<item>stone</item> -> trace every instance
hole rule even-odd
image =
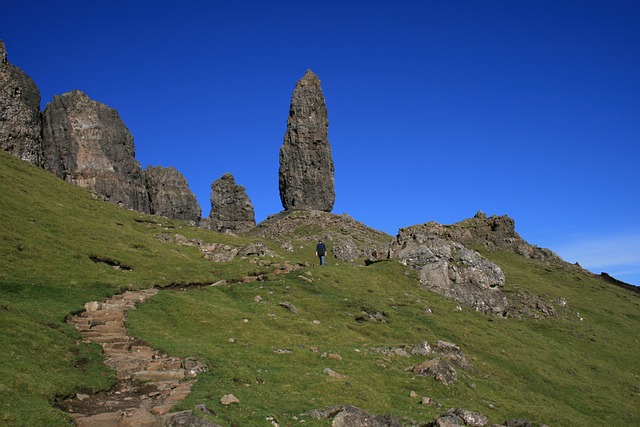
[[[144,408],[141,408],[134,411],[123,419],[120,424],[120,427],[157,427],[157,421],[156,416],[152,414]]]
[[[527,258],[536,259],[546,262],[562,261],[560,257],[551,251],[528,243],[515,231],[515,221],[507,215],[500,216],[496,215],[488,216],[479,210],[473,218],[469,218],[451,225],[443,225],[433,222],[411,227],[414,231],[418,230],[435,235],[443,239],[457,242],[467,246],[484,246],[492,250],[501,249],[510,251]]]
[[[469,411],[463,408],[456,408],[454,409],[450,409],[426,425],[428,427],[450,427],[461,426],[482,427],[488,424],[488,418],[484,415],[480,413]]]
[[[188,410],[189,411],[184,411],[167,414],[161,417],[160,425],[164,427],[178,427],[182,426],[195,427],[222,427],[219,425],[198,417]],[[196,405],[197,408],[205,405]]]
[[[366,412],[356,407],[349,405],[343,405],[339,406],[334,406],[323,409],[312,410],[304,414],[314,419],[333,419],[331,426],[336,427],[401,427],[402,425],[396,416],[390,414],[384,415],[374,415]]]
[[[481,312],[505,317],[509,302],[503,292],[505,279],[502,270],[495,264],[485,259],[478,253],[468,249],[461,244],[453,241],[446,241],[434,234],[427,231],[420,226],[401,229],[392,243],[390,253],[391,258],[397,259],[404,265],[418,270],[420,281],[423,287],[446,297],[451,298],[472,307]]]
[[[299,311],[298,310],[296,306],[291,303],[287,301],[279,303],[280,306],[286,309],[293,314],[298,314]]]
[[[328,114],[319,78],[311,70],[307,70],[306,74],[298,81],[292,95],[284,142],[280,149],[279,189],[282,205],[285,210],[316,210],[330,212],[333,208],[335,201],[334,166],[328,136]]]
[[[211,210],[209,216],[201,224],[203,227],[220,232],[237,233],[245,233],[255,227],[255,213],[254,208],[243,186],[237,185],[232,174],[226,173],[220,178],[212,183],[211,188],[212,189],[210,198],[211,204]]]
[[[107,200],[122,207],[145,213],[151,213],[143,172],[139,164],[135,159],[135,149],[132,135],[122,121],[117,112],[106,105],[93,100],[81,91],[76,90],[54,97],[53,101],[47,104],[43,114],[43,124],[42,128],[44,159],[44,168],[64,180],[103,196]]]
[[[237,397],[232,394],[228,394],[223,396],[220,400],[221,404],[227,406],[232,404],[236,404],[240,403],[240,401]]]
[[[202,212],[194,193],[189,189],[187,180],[180,172],[173,167],[159,167],[148,166],[144,171],[144,175],[147,191],[149,195],[151,213],[175,219],[193,221],[197,224],[201,218]]]
[[[330,368],[326,368],[322,371],[327,375],[340,380],[344,380],[348,379],[348,376],[343,374],[341,374],[335,371]]]
[[[439,359],[430,359],[414,366],[408,369],[413,373],[424,376],[430,376],[435,378],[435,380],[445,385],[451,385],[457,383],[457,373],[455,370],[447,361]]]
[[[40,110],[40,92],[34,81],[18,67],[8,61],[6,48],[4,42],[0,39],[0,149],[9,152],[15,156],[38,166],[42,166],[43,158],[41,133],[42,125]]]
[[[433,347],[432,351],[448,359],[452,363],[465,370],[473,370],[474,368],[472,364],[468,360],[464,354],[459,346],[453,343],[439,340],[435,346]]]

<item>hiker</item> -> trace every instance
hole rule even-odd
[[[326,252],[326,247],[322,240],[319,240],[318,244],[316,246],[316,256],[318,256],[320,261],[320,265],[324,265],[325,258]]]

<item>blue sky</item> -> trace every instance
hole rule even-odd
[[[229,171],[252,199],[258,221],[282,210],[278,190],[278,153],[284,137],[290,97],[296,82],[310,68],[320,77],[329,113],[329,135],[335,165],[336,201],[333,213],[346,213],[370,226],[395,235],[399,228],[429,221],[450,224],[472,216],[478,211],[515,218],[517,232],[529,242],[548,249],[597,273],[604,271],[623,281],[640,285],[640,2],[616,0],[392,1],[34,1],[4,2],[0,16],[0,38],[6,43],[9,61],[23,69],[40,87],[43,108],[55,95],[77,89],[117,110],[135,139],[136,157],[142,166],[174,166],[185,175],[206,216],[210,209],[210,184]]]

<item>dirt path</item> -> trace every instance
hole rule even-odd
[[[98,426],[102,427],[161,426],[176,422],[175,418],[190,416],[186,413],[168,414],[169,410],[188,395],[198,373],[208,370],[206,365],[194,359],[179,359],[162,354],[127,335],[125,321],[127,311],[158,293],[154,288],[135,292],[129,291],[101,302],[93,301],[85,304],[85,311],[68,319],[81,334],[85,342],[97,343],[102,346],[105,358],[104,364],[116,371],[117,385],[107,392],[91,395],[78,394],[76,398],[63,401],[60,406],[75,418],[77,425],[81,427]]]

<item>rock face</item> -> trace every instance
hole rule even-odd
[[[29,77],[19,68],[8,62],[6,49],[4,44],[0,39],[0,149],[11,153],[15,156],[41,167],[43,158],[41,135],[40,92],[33,80]]]
[[[203,221],[203,227],[222,232],[245,233],[255,227],[255,215],[254,208],[249,198],[246,193],[245,188],[236,184],[233,175],[226,173],[219,179],[212,183],[212,190],[210,198],[211,202],[211,211],[209,217]]]
[[[101,103],[92,100],[80,91],[72,91],[59,96],[55,96],[52,102],[48,103],[43,114],[43,142],[45,158],[44,167],[62,179],[88,189],[103,196],[107,200],[123,207],[150,214],[149,198],[145,185],[143,172],[135,157],[133,138],[116,111]]]
[[[335,201],[334,176],[334,168],[328,136],[328,121],[327,110],[319,79],[314,73],[309,70],[297,83],[292,95],[286,133],[280,152],[279,187],[282,204],[285,210],[317,210],[331,212]]]
[[[398,259],[401,263],[419,271],[420,282],[426,288],[447,297],[473,307],[477,310],[489,314],[504,316],[508,306],[508,302],[502,290],[504,286],[505,279],[502,270],[495,264],[483,258],[476,252],[468,249],[459,243],[441,239],[436,234],[425,231],[422,225],[400,229],[397,239],[392,243],[390,257]]]
[[[546,262],[562,260],[550,250],[531,245],[521,238],[515,230],[515,221],[506,215],[502,216],[493,215],[489,217],[479,210],[473,218],[469,218],[452,225],[442,225],[435,222],[426,223],[420,226],[422,231],[436,235],[442,239],[455,241],[467,246],[485,246],[492,250],[499,249],[505,249],[527,258],[538,259]]]
[[[196,223],[200,221],[202,212],[195,196],[188,186],[188,182],[182,174],[174,168],[156,167],[148,166],[144,171],[144,175],[146,186],[149,196],[151,213],[165,216],[171,218],[195,221]]]

